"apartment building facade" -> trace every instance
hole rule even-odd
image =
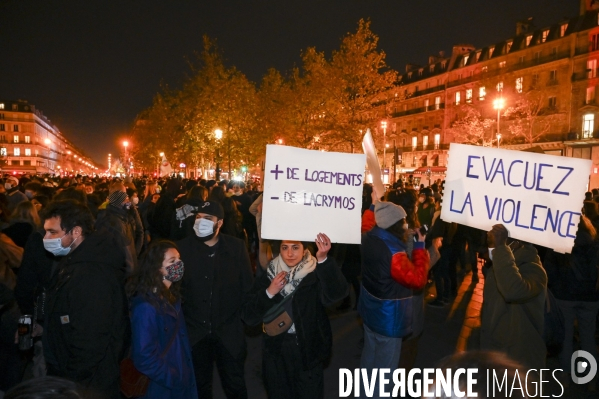
[[[87,157],[64,136],[56,126],[33,105],[26,101],[0,100],[0,167],[3,173],[23,174],[27,173],[65,175],[82,173],[87,174],[97,173],[98,169],[91,158]]]
[[[387,124],[387,143],[394,146],[399,159],[394,159],[394,149],[388,150],[385,161],[387,165],[397,164],[389,172],[389,182],[394,174],[411,173],[418,177],[441,178],[446,168],[449,143],[464,141],[456,135],[455,124],[469,107],[482,118],[494,122],[486,128],[479,144],[521,149],[531,146],[530,140],[534,137],[534,145],[550,154],[592,159],[590,187],[599,187],[599,101],[596,87],[599,82],[599,12],[583,0],[580,15],[543,28],[535,28],[531,19],[517,23],[515,36],[483,48],[476,48],[470,45],[456,45],[448,57],[443,53],[430,57],[426,66],[407,65],[384,110],[382,117]],[[511,107],[527,108],[532,127],[527,137],[510,134],[510,125],[514,123],[514,114],[506,112]]]

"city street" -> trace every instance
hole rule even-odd
[[[434,367],[439,360],[458,351],[477,349],[479,344],[480,311],[482,304],[482,291],[485,279],[479,271],[479,282],[472,283],[471,271],[464,276],[452,305],[442,308],[426,307],[424,332],[419,342],[415,367],[420,368]],[[325,370],[325,398],[337,398],[339,386],[339,368],[358,369],[362,345],[362,330],[361,321],[356,311],[351,310],[342,312],[336,311],[336,305],[329,308],[333,335],[333,354],[329,365]],[[246,379],[249,399],[266,399],[267,397],[261,378],[261,333],[257,328],[248,332],[248,357],[246,363]],[[599,398],[598,392],[588,393],[586,388],[572,383],[561,398]],[[225,399],[215,368],[214,388],[216,399]],[[557,383],[549,384],[551,389],[549,393],[544,390],[543,395],[559,395],[561,390]],[[557,357],[548,357],[547,367],[553,369],[558,367]],[[434,294],[434,285],[428,289],[429,296]]]

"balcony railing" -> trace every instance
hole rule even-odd
[[[479,80],[493,77],[510,72],[516,71],[538,65],[571,57],[570,56],[570,50],[565,50],[560,52],[542,57],[534,58],[531,60],[510,64],[500,68],[497,64],[497,67],[489,71],[480,72],[477,74],[464,78],[450,81],[446,84],[448,88],[457,86]]]
[[[445,103],[438,103],[440,104],[435,104],[424,107],[420,107],[407,110],[403,111],[396,112],[391,114],[391,117],[395,118],[398,117],[409,115],[417,114],[419,113],[433,111],[443,109],[445,108]]]
[[[414,152],[422,151],[441,150],[448,150],[449,148],[449,144],[429,144],[425,146],[423,145],[411,146],[401,147],[397,148],[403,153]]]

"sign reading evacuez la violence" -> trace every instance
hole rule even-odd
[[[327,234],[333,243],[360,243],[360,227],[365,158],[365,154],[353,154],[315,151],[286,146],[268,145],[266,154],[262,219],[262,237],[266,239],[281,239],[307,241],[313,241],[319,233]]]
[[[561,253],[569,253],[573,245],[579,221],[585,193],[589,179],[591,161],[566,157],[458,144],[451,144],[446,177],[441,218],[447,222],[455,222],[488,231],[495,224],[503,224],[508,229],[510,237],[551,248]]]

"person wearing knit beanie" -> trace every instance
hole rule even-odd
[[[381,201],[376,203],[374,209],[375,219],[377,226],[383,229],[387,229],[402,219],[404,219],[407,215],[404,209],[400,206],[394,204],[390,202],[383,202]]]

